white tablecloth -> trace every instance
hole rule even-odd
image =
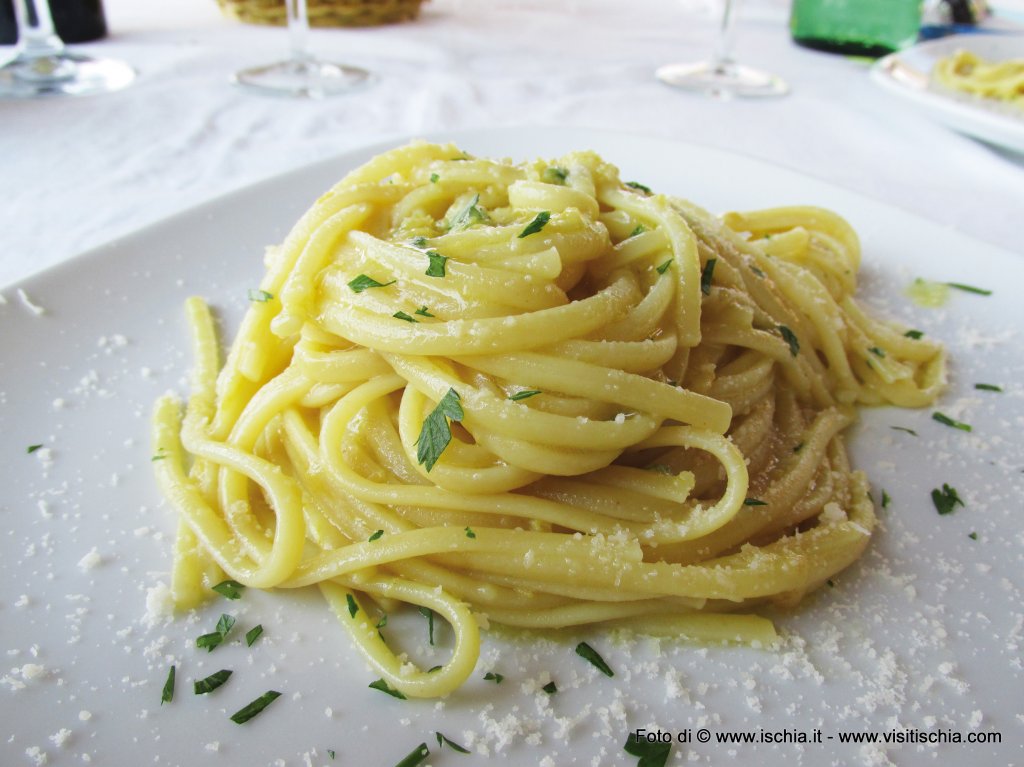
[[[80,49],[127,60],[138,68],[138,81],[120,93],[77,99],[0,102],[0,165],[5,201],[0,208],[0,287],[174,212],[265,177],[385,137],[496,125],[556,125],[627,130],[724,148],[775,162],[926,216],[1008,249],[1020,251],[1017,216],[1024,198],[1024,160],[949,131],[869,81],[867,63],[798,48],[788,39],[784,0],[748,0],[738,19],[738,55],[743,61],[773,70],[789,81],[793,92],[783,100],[721,101],[671,90],[655,81],[652,71],[663,62],[701,58],[710,52],[715,29],[709,1],[692,0],[431,0],[418,22],[376,29],[312,31],[311,46],[318,55],[362,65],[379,75],[375,86],[345,97],[311,102],[265,98],[241,91],[227,82],[230,71],[284,56],[287,44],[283,29],[246,26],[223,19],[212,0],[181,0],[171,5],[150,0],[106,0],[111,37]]]

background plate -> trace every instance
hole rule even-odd
[[[1023,759],[1021,648],[1024,625],[1024,483],[1022,445],[1024,364],[1017,335],[1024,322],[1024,261],[958,233],[782,169],[714,150],[643,137],[596,132],[514,129],[448,135],[472,153],[526,159],[590,147],[621,167],[623,178],[687,197],[714,211],[786,203],[824,204],[847,216],[862,235],[865,253],[861,292],[871,306],[949,343],[953,384],[938,408],[974,427],[969,434],[934,422],[929,411],[867,411],[851,439],[855,461],[890,498],[867,556],[794,612],[776,616],[786,639],[778,650],[697,647],[665,641],[624,641],[597,633],[529,640],[489,635],[473,680],[445,701],[399,701],[366,688],[374,678],[315,595],[248,592],[238,603],[219,599],[198,613],[167,622],[147,620],[147,603],[167,580],[175,521],[157,494],[151,474],[148,420],[153,399],[169,388],[183,393],[190,363],[182,305],[187,295],[202,294],[218,308],[228,339],[263,271],[262,254],[332,182],[385,147],[372,147],[284,175],[175,217],[3,291],[0,322],[0,609],[1,764],[202,765],[394,765],[422,741],[431,744],[431,765],[471,765],[487,758],[514,765],[634,765],[621,746],[638,726],[693,740],[675,746],[670,764],[752,758],[759,764],[936,764],[936,758],[1000,766]],[[954,291],[944,309],[916,309],[902,291],[917,276],[976,284],[995,291],[988,297]],[[1000,744],[841,744],[843,733],[883,733],[903,726],[939,740],[998,732]],[[235,640],[209,654],[194,647],[195,637],[212,629],[222,611],[238,617],[235,639],[257,623],[266,631],[252,649]],[[227,716],[269,688],[284,695],[249,725],[237,726]],[[928,494],[945,482],[957,488],[967,507],[938,516]],[[617,672],[604,678],[571,651],[584,636]],[[235,671],[228,684],[209,696],[193,696],[191,682],[223,668]],[[412,614],[406,644],[425,648],[426,621]],[[178,673],[176,699],[161,707],[161,689],[172,662]],[[739,745],[717,741],[739,731],[778,741]],[[435,731],[471,749],[471,756],[436,748]],[[976,381],[1003,385],[1003,394],[974,390]],[[538,689],[551,678],[560,690],[552,697]],[[491,670],[505,675],[500,686],[482,679]],[[439,627],[438,661],[447,636]],[[702,727],[712,741],[695,742]]]
[[[989,61],[1001,61],[1024,58],[1024,35],[994,33],[988,34],[979,33],[953,36],[920,44],[880,59],[872,66],[871,74],[875,82],[898,96],[911,102],[938,121],[957,131],[1018,152],[1024,152],[1024,110],[934,86],[930,81],[930,74],[937,61],[959,49],[966,49]]]

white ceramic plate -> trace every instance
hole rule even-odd
[[[1024,58],[1024,35],[995,33],[979,34],[953,36],[920,44],[879,59],[871,69],[872,78],[884,88],[916,105],[938,121],[957,131],[1018,152],[1024,152],[1024,111],[966,94],[959,94],[932,84],[930,75],[935,64],[942,58],[950,55],[959,49],[966,49],[990,61]]]
[[[395,765],[421,741],[432,747],[431,765],[473,765],[490,758],[509,765],[636,765],[621,747],[634,728],[656,729],[694,741],[675,745],[671,764],[750,760],[759,765],[1008,763],[1024,759],[1022,709],[1024,440],[1024,367],[1017,334],[1024,323],[1024,261],[927,221],[781,169],[723,152],[650,138],[594,132],[512,129],[455,135],[468,152],[525,159],[592,147],[623,168],[623,177],[691,198],[714,211],[782,203],[813,203],[833,207],[854,222],[864,242],[863,295],[871,305],[949,343],[953,386],[938,408],[974,427],[969,434],[931,421],[929,411],[868,411],[851,439],[856,462],[891,500],[880,512],[883,523],[864,560],[777,623],[787,637],[781,649],[701,648],[665,641],[622,642],[598,633],[531,641],[489,636],[475,677],[461,690],[442,702],[398,701],[366,687],[374,678],[313,594],[246,593],[239,602],[217,601],[195,615],[147,627],[147,592],[168,577],[174,521],[154,488],[147,431],[151,402],[168,388],[183,392],[190,362],[181,302],[200,293],[218,307],[229,335],[262,271],[262,253],[331,182],[384,147],[367,148],[263,183],[182,214],[5,290],[0,312],[0,667],[0,764],[137,765]],[[984,745],[854,745],[839,742],[843,732],[882,734],[900,726],[932,733],[933,739],[999,732],[1002,743]],[[901,292],[917,276],[991,287],[988,297],[954,291],[945,309],[916,309]],[[221,611],[238,617],[235,639],[258,623],[266,632],[251,649],[235,640],[209,654],[194,647],[195,636],[212,630]],[[228,715],[270,688],[284,695],[244,727],[231,722]],[[821,743],[719,744],[724,733],[763,731],[783,740],[821,736]],[[946,517],[935,513],[929,492],[945,482],[956,488],[967,506]],[[587,638],[617,672],[606,679],[572,652],[578,638]],[[191,682],[220,669],[235,671],[227,685],[207,696],[193,696]],[[408,619],[407,646],[425,647],[426,622],[416,614]],[[178,667],[174,702],[160,706],[161,692],[171,662]],[[436,748],[435,731],[471,749],[472,756]],[[976,391],[974,382],[1001,384],[1004,393]],[[551,677],[560,688],[553,697],[538,690]],[[505,675],[501,685],[482,679],[487,670]],[[702,727],[713,740],[695,742]]]

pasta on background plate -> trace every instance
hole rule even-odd
[[[187,407],[169,395],[158,402],[153,423],[160,488],[180,515],[172,587],[178,606],[195,606],[223,576],[263,590],[318,586],[355,643],[390,686],[407,696],[434,697],[454,691],[476,666],[481,625],[546,629],[593,625],[705,641],[772,642],[775,629],[750,609],[764,603],[793,604],[862,555],[875,521],[867,480],[850,466],[842,437],[860,405],[924,406],[944,386],[945,357],[940,345],[871,316],[854,299],[860,256],[857,236],[838,215],[818,208],[791,207],[714,217],[691,203],[620,179],[618,170],[590,151],[525,163],[470,157],[452,145],[415,143],[384,153],[351,173],[319,199],[266,259],[266,272],[222,367],[210,311],[198,297],[187,302],[196,361]],[[385,616],[405,603],[429,609],[450,623],[455,637],[451,658],[439,669],[416,669],[388,646]]]
[[[958,49],[950,55],[942,58],[934,65],[932,76],[935,82],[950,90],[971,95],[990,102],[998,102],[1024,111],[1024,57],[997,61],[987,60],[968,50]]]

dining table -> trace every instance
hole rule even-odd
[[[1024,191],[1024,148],[948,124],[920,102],[881,85],[875,59],[797,46],[789,34],[789,0],[734,2],[734,59],[782,78],[785,95],[748,98],[675,89],[655,77],[661,65],[705,59],[717,49],[722,4],[713,0],[426,0],[414,19],[377,26],[311,28],[307,47],[316,58],[365,68],[371,79],[348,93],[322,98],[275,97],[238,86],[234,73],[289,56],[288,30],[235,20],[214,0],[104,0],[108,35],[70,49],[129,63],[136,75],[124,89],[93,96],[0,99],[0,432],[3,436],[0,500],[0,761],[5,765],[453,765],[492,762],[515,766],[724,764],[741,757],[772,765],[1024,764],[1023,571],[1021,404],[1020,301]],[[749,201],[833,206],[906,268],[888,272],[865,248],[866,289],[890,296],[937,262],[968,317],[977,310],[982,330],[967,326],[946,306],[930,316],[947,332],[955,397],[913,416],[867,415],[855,453],[898,501],[902,459],[916,461],[912,479],[926,523],[882,517],[881,537],[906,534],[857,577],[881,594],[877,613],[815,604],[830,626],[791,634],[779,655],[738,655],[644,638],[631,657],[619,638],[601,645],[619,663],[613,687],[594,669],[537,671],[559,652],[558,639],[542,638],[513,656],[532,676],[517,679],[500,631],[482,653],[480,675],[468,693],[427,702],[395,700],[336,682],[347,674],[366,675],[360,660],[304,591],[293,614],[266,595],[245,595],[266,636],[199,656],[188,643],[235,605],[225,601],[166,621],[160,613],[175,526],[152,486],[148,404],[162,389],[186,390],[190,355],[182,315],[162,314],[189,290],[246,304],[236,281],[256,289],[264,253],[255,249],[245,277],[228,273],[255,236],[280,236],[341,169],[415,139],[508,149],[520,161],[558,147],[614,149],[610,162],[647,169],[661,189],[721,212]],[[252,695],[272,686],[286,696],[246,725],[223,724],[234,704],[228,685],[201,708],[184,674],[216,672],[221,655],[233,658],[235,683],[249,673]],[[1024,33],[1024,0],[991,0],[987,18],[955,30],[966,39],[1011,39]],[[839,743],[842,733],[914,731],[924,740]],[[967,508],[934,511],[928,493],[959,486]],[[908,459],[907,441],[935,429],[930,455]],[[935,543],[938,525],[958,525],[955,543]],[[180,669],[175,701],[165,697],[172,662]],[[721,733],[743,730],[761,740],[722,742]],[[976,456],[973,485],[954,474]],[[824,598],[856,599],[830,580]],[[994,288],[999,310],[977,309]],[[987,732],[978,746],[954,739]]]

